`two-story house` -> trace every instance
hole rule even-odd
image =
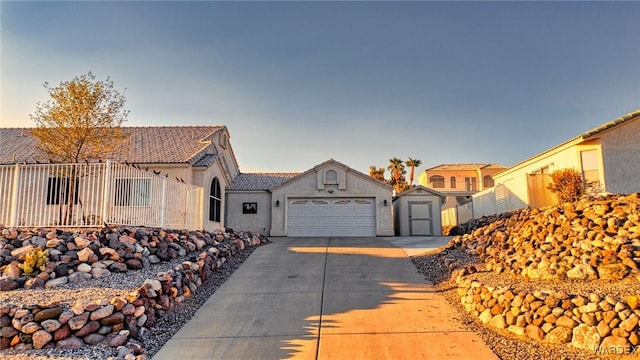
[[[471,201],[471,196],[477,192],[494,186],[493,175],[506,169],[507,168],[499,164],[475,163],[470,163],[466,164],[442,164],[425,170],[418,175],[418,184],[433,189],[446,196],[446,201],[442,210],[466,203]]]

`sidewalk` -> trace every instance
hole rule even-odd
[[[274,238],[272,244],[259,247],[218,291],[201,307],[192,320],[170,339],[153,359],[427,359],[498,359],[477,335],[463,328],[457,319],[457,313],[420,275],[407,257],[408,253],[430,250],[433,244],[424,245],[424,238]],[[403,244],[404,249],[392,244]]]

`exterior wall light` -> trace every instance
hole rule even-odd
[[[388,204],[386,198],[383,202],[383,206],[384,204],[385,208]]]
[[[280,202],[278,199],[275,204],[276,207],[279,207],[280,206]]]

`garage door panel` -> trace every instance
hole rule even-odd
[[[376,236],[375,208],[373,199],[361,198],[352,198],[350,199],[297,199],[289,201],[288,222],[288,236]]]

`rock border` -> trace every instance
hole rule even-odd
[[[190,260],[183,261],[167,271],[158,272],[155,278],[146,280],[133,291],[123,291],[122,295],[92,301],[86,304],[79,303],[57,302],[50,304],[20,304],[4,301],[0,304],[0,349],[23,352],[42,348],[73,349],[108,342],[111,347],[120,348],[118,358],[129,356],[145,359],[144,348],[129,339],[138,339],[163,316],[195,293],[199,287],[230,259],[246,248],[270,242],[266,238],[247,232],[176,232],[140,228],[132,229],[121,228],[116,231],[102,228],[98,237],[95,232],[86,231],[70,234],[59,230],[47,232],[48,242],[57,248],[62,245],[59,241],[49,242],[60,234],[65,247],[79,242],[75,239],[81,239],[82,249],[91,249],[91,245],[97,246],[101,257],[86,256],[82,262],[77,259],[55,261],[58,265],[72,263],[75,269],[71,274],[81,272],[80,267],[95,264],[105,260],[114,263],[126,264],[127,259],[147,259],[154,253],[158,253],[158,249],[172,249],[176,251],[166,253],[168,258],[192,254]],[[15,254],[15,249],[34,246],[25,242],[45,231],[21,231],[4,229],[3,236],[15,239],[21,238],[22,247],[15,247],[11,252]],[[44,272],[33,278],[43,278],[54,276],[44,284],[56,279],[56,266],[52,265]],[[4,282],[21,282],[6,275],[7,269],[17,261],[8,256],[10,261],[2,267]],[[149,261],[140,261],[143,267],[148,265]],[[118,260],[113,260],[114,250]],[[135,271],[127,266],[126,271]],[[69,256],[67,251],[63,256]]]

